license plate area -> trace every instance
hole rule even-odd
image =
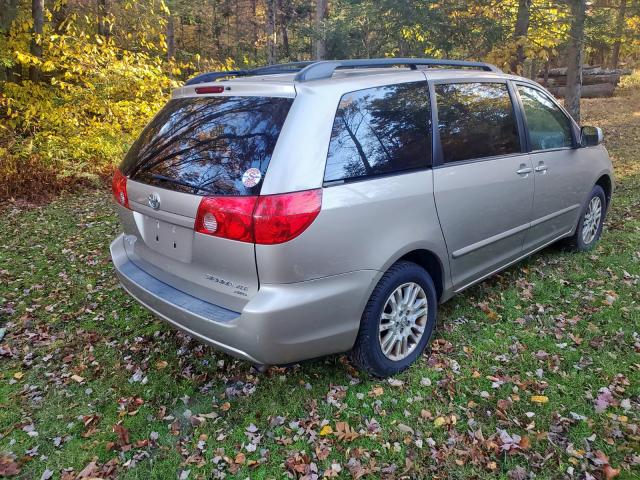
[[[183,227],[151,217],[143,215],[142,229],[141,234],[145,243],[148,248],[166,256],[182,262],[191,263],[193,238],[194,233],[192,229]]]

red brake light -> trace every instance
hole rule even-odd
[[[127,177],[122,174],[119,169],[116,169],[113,176],[112,183],[112,191],[115,201],[124,207],[129,208],[128,198],[126,185],[127,183]]]
[[[322,189],[283,194],[262,196],[208,197],[202,198],[197,213],[194,228],[196,232],[246,242],[253,242],[266,245],[284,243],[297,237],[309,227],[321,210]]]
[[[195,90],[197,94],[206,94],[217,93],[221,93],[225,90],[223,86],[205,86],[203,87],[196,87]]]
[[[320,212],[322,200],[322,189],[274,195],[260,196],[253,215],[254,219],[255,243],[260,244],[274,244],[283,243],[297,237],[308,228]]]
[[[246,242],[254,242],[252,214],[258,197],[254,196],[243,196],[233,197],[203,197],[199,205],[194,226],[196,232]]]

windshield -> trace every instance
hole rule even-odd
[[[121,171],[133,180],[168,189],[202,195],[254,195],[259,193],[261,184],[283,124],[293,100],[288,98],[264,97],[207,97],[175,99],[170,101],[153,119],[130,149],[121,165]]]

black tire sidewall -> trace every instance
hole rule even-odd
[[[587,251],[592,249],[599,240],[602,233],[603,227],[608,205],[607,206],[605,191],[597,184],[592,190],[582,210],[580,218],[575,235],[575,244],[578,251]],[[599,197],[601,201],[602,209],[601,219],[598,228],[594,237],[590,243],[585,243],[582,237],[582,232],[586,214],[591,200],[595,197]]]
[[[422,355],[430,340],[435,329],[437,312],[437,298],[435,286],[429,274],[422,267],[410,262],[400,262],[392,267],[383,277],[374,290],[362,318],[361,329],[366,330],[366,335],[360,335],[358,340],[363,343],[358,347],[364,349],[364,359],[369,365],[365,366],[366,370],[378,376],[384,377],[396,374],[406,369]],[[394,361],[386,357],[382,351],[379,339],[379,324],[382,312],[388,298],[397,287],[407,282],[415,282],[423,288],[427,297],[428,304],[427,321],[425,331],[419,343],[410,355],[404,359],[398,361]]]

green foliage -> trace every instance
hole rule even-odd
[[[124,152],[131,139],[166,99],[165,93],[174,82],[163,72],[160,62],[143,53],[132,53],[114,48],[110,45],[86,42],[86,38],[64,35],[51,37],[46,46],[49,54],[45,63],[20,51],[16,51],[17,65],[36,65],[49,74],[49,84],[24,81],[20,83],[7,83],[0,98],[7,127],[11,129],[23,140],[17,144],[13,154],[22,155],[37,151],[46,165],[55,165],[57,161],[65,163],[64,175],[92,174],[114,163]]]
[[[640,90],[640,70],[636,69],[629,75],[623,76],[620,81],[619,88],[623,90],[623,91]]]
[[[56,32],[49,26],[40,40],[45,53],[41,59],[30,54],[28,49],[30,22],[22,15],[15,20],[9,37],[10,63],[14,70],[25,72],[31,67],[39,68],[43,80],[38,84],[25,79],[5,83],[0,94],[0,115],[3,119],[0,149],[0,172],[6,179],[21,174],[20,165],[26,162],[52,177],[51,182],[55,184],[68,177],[94,179],[117,164],[139,131],[167,99],[167,93],[178,84],[169,74],[179,72],[178,66],[163,62],[156,52],[163,51],[149,40],[154,35],[148,31],[144,38],[137,39],[139,48],[132,50],[119,47],[114,39],[95,34],[95,24],[71,16],[66,19],[63,28]],[[14,193],[7,189],[5,195]]]

